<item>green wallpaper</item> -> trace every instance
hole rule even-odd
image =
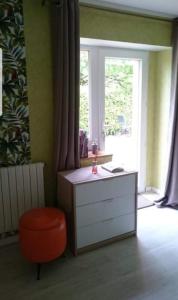
[[[50,22],[49,7],[41,7],[41,0],[24,0],[24,12],[25,32],[26,46],[27,66],[28,88],[30,115],[31,152],[32,161],[43,161],[46,163],[45,172],[45,184],[47,203],[52,204],[55,200],[55,183],[56,179],[53,173],[53,104],[52,81],[52,68]],[[170,22],[166,21],[162,21],[141,17],[136,17],[113,12],[109,12],[91,8],[82,7],[80,12],[81,20],[81,36],[84,37],[98,38],[121,41],[162,45],[169,45],[171,28]]]
[[[148,90],[147,99],[148,103],[147,110],[147,164],[146,162],[147,168],[147,175],[146,182],[147,186],[154,186],[154,181],[153,183],[152,176],[153,172],[152,171],[154,166],[153,165],[153,154],[154,156],[153,149],[153,145],[154,145],[153,141],[153,137],[155,125],[155,121],[156,121],[154,112],[155,110],[155,103],[156,95],[155,91],[156,87],[156,76],[157,70],[156,65],[156,61],[157,55],[156,57],[156,52],[150,52],[149,57],[149,69],[148,86]]]
[[[171,50],[165,51],[156,53],[155,56],[156,65],[155,72],[155,82],[154,86],[155,90],[154,101],[155,104],[152,111],[154,121],[153,122],[154,125],[152,137],[152,164],[151,183],[152,185],[160,190],[164,182],[164,178],[166,165],[166,161],[167,139],[168,130],[169,122],[168,124],[169,116],[170,94],[171,72]]]
[[[147,146],[147,185],[152,186],[160,190],[161,190],[164,180],[165,171],[167,138],[169,109],[170,99],[170,92],[171,70],[171,50],[166,50],[159,52],[154,52],[150,54],[149,82],[148,93],[148,109]]]
[[[149,44],[170,46],[171,26],[170,21],[158,20],[151,18],[139,16],[129,15],[122,13],[87,7],[81,6],[80,12],[81,22],[81,37],[90,38],[127,42]]]
[[[51,204],[55,201],[54,197],[55,193],[55,177],[53,173],[53,105],[52,82],[52,61],[51,48],[50,25],[49,7],[41,7],[41,0],[24,0],[24,15],[25,29],[26,51],[27,62],[28,92],[29,99],[30,119],[31,150],[32,162],[43,161],[46,163],[45,168],[45,179],[46,199],[47,203]]]

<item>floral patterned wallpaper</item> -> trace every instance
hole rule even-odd
[[[23,16],[23,9],[22,0],[0,0],[0,48],[2,48],[3,54],[3,114],[0,118],[0,166],[4,166],[28,163],[30,160],[30,148],[29,125],[29,114],[27,92],[27,82],[26,71],[25,50],[24,31]]]

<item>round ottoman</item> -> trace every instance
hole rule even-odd
[[[48,262],[60,256],[64,251],[66,247],[67,238],[66,231],[66,222],[64,213],[60,210],[55,208],[36,208],[38,209],[33,209],[23,214],[20,219],[19,228],[20,245],[21,251],[24,257],[26,257],[29,261],[34,262],[38,264],[38,268],[37,279],[41,278],[40,277],[40,264],[43,263]]]

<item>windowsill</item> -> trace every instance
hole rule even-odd
[[[98,151],[97,158],[97,164],[101,164],[106,163],[112,161],[112,158],[113,154],[109,154],[104,152],[105,151]],[[94,158],[95,158],[95,154],[94,156],[91,151],[89,151],[88,156],[87,158],[82,158],[80,159],[81,167],[89,166],[91,165]]]

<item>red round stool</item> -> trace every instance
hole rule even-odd
[[[41,263],[48,262],[60,256],[64,251],[66,247],[67,240],[66,229],[66,222],[64,213],[60,210],[55,208],[36,208],[38,209],[33,209],[23,214],[20,219],[19,228],[20,246],[22,254],[26,257],[29,261],[37,263],[37,279],[40,279],[40,269]]]

